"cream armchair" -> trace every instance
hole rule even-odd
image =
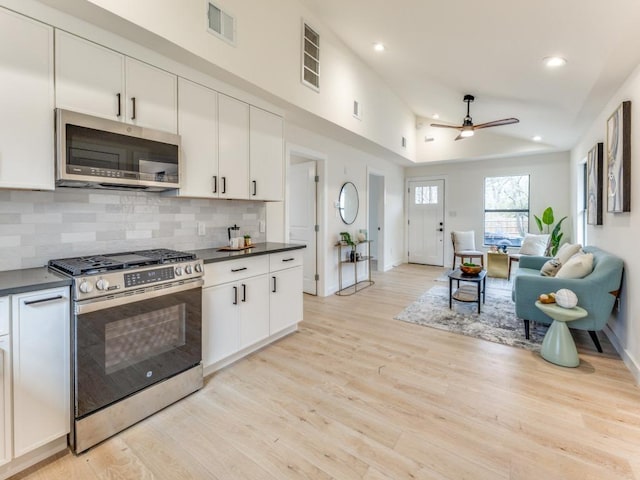
[[[455,269],[456,257],[459,257],[463,264],[466,258],[472,260],[475,258],[479,258],[481,265],[484,266],[484,254],[482,251],[476,250],[475,243],[475,231],[452,231],[451,236],[453,247],[453,257],[452,268]]]

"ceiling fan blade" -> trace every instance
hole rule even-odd
[[[474,126],[474,130],[479,129],[498,126],[507,125],[512,124],[519,123],[519,120],[516,118],[505,118],[507,119],[503,119],[484,123],[480,124]]]
[[[460,129],[461,127],[457,125],[449,125],[433,123],[429,125],[433,127],[444,128],[449,128]]]

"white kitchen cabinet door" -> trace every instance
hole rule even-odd
[[[125,59],[124,55],[94,43],[56,29],[55,63],[56,67],[56,90],[55,99],[56,107],[114,120],[124,121],[125,115]]]
[[[303,271],[302,266],[301,266],[278,271],[270,274],[270,334],[274,334],[303,320],[303,293],[302,289],[303,281]]]
[[[250,198],[258,200],[282,201],[284,197],[283,188],[284,159],[283,140],[283,121],[281,117],[252,106],[250,110],[250,165],[249,169],[250,177]]]
[[[12,443],[12,417],[11,380],[11,343],[9,335],[0,336],[0,465],[4,465],[10,461],[12,457],[11,445]]]
[[[238,286],[236,282],[203,289],[203,325],[202,329],[203,343],[203,364],[205,368],[237,352],[239,343],[239,309]]]
[[[54,190],[54,120],[53,113],[54,99],[53,28],[6,10],[0,8],[0,104],[2,108],[2,120],[0,120],[0,188],[35,189]]]
[[[240,320],[239,351],[262,340],[269,336],[269,312],[268,275],[262,275],[239,281],[239,288]]]
[[[170,73],[126,56],[125,62],[126,96],[126,122],[144,127],[152,128],[172,133],[177,133],[177,76]]]
[[[179,77],[178,82],[178,130],[181,137],[181,158],[182,166],[179,196],[214,198],[218,197],[219,186],[218,171],[218,135],[217,112],[217,92]]]
[[[218,98],[219,148],[219,197],[231,199],[249,199],[249,105],[224,95],[220,94]]]
[[[68,433],[70,426],[70,331],[70,296],[68,287],[57,288],[20,294],[12,296],[13,377],[14,445],[14,457],[18,457]]]

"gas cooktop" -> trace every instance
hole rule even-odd
[[[51,260],[49,261],[48,266],[58,271],[70,276],[78,276],[117,270],[123,270],[145,266],[182,262],[196,259],[196,255],[192,253],[178,251],[167,249],[153,249],[148,250],[79,257]]]

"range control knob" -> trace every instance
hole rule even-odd
[[[105,290],[109,287],[109,283],[108,280],[100,278],[96,283],[96,288],[99,290]]]
[[[175,269],[175,273],[177,276],[181,276],[183,273],[183,268],[181,266],[177,266]]]
[[[202,265],[198,263],[198,264],[195,265],[195,270],[197,273],[201,273],[202,271]]]
[[[92,284],[88,281],[86,280],[82,280],[78,288],[79,288],[80,292],[83,293],[88,293],[92,292],[93,288]]]
[[[192,266],[191,265],[187,265],[185,268],[185,273],[188,274],[192,274],[193,272]]]

